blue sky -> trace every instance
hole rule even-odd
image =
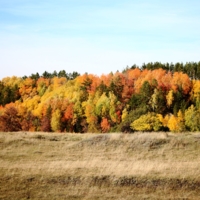
[[[19,76],[29,75],[37,72],[41,74],[45,71],[50,72],[64,70],[68,72],[76,71],[82,74],[86,72],[99,75],[123,70],[127,65],[131,66],[134,64],[141,65],[148,62],[191,62],[200,62],[200,0],[178,0],[174,1],[170,0],[166,1],[154,0],[101,0],[101,1],[89,0],[0,0],[0,78],[14,75]]]

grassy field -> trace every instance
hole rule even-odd
[[[99,199],[157,199],[199,199],[200,195],[200,134],[177,134],[153,133],[121,134],[74,134],[52,133],[0,133],[0,199],[88,199],[94,200]]]

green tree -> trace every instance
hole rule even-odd
[[[151,97],[153,93],[153,90],[149,82],[147,81],[145,81],[142,86],[140,90],[140,104],[147,105],[145,106],[149,107],[149,102]]]
[[[63,70],[59,71],[60,72],[56,75],[60,78],[63,77],[67,78],[67,75],[65,70]]]
[[[164,92],[160,89],[155,88],[154,91],[153,95],[152,95],[150,100],[149,103],[153,112],[158,113],[164,113],[166,109],[166,103],[165,96]]]
[[[80,89],[82,92],[81,102],[82,101],[87,101],[87,100],[89,96],[89,92],[91,89],[91,87],[93,80],[87,76],[80,87]]]
[[[122,82],[122,77],[119,76],[119,75],[116,77],[114,77],[110,84],[110,85],[108,89],[108,90],[114,94],[120,102],[121,100],[122,102],[122,94],[124,86]]]
[[[51,78],[51,73],[50,73],[46,71],[42,74],[42,77],[47,78]]]

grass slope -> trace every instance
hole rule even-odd
[[[141,133],[128,135],[124,134],[78,134],[44,133],[27,133],[0,133],[0,199],[107,199],[193,199],[199,199],[200,193],[200,134],[177,134],[177,135],[161,133]]]

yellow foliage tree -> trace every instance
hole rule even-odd
[[[128,114],[128,112],[126,108],[122,111],[122,115],[121,118],[122,122],[125,120]]]
[[[2,79],[2,82],[7,86],[11,86],[12,87],[16,85],[20,85],[20,84],[23,80],[24,79],[14,76],[10,77],[6,77]]]
[[[144,115],[142,115],[139,119],[135,120],[132,124],[131,122],[131,127],[133,130],[142,131],[159,131],[161,129],[162,125],[160,121],[158,116],[154,113],[149,113]]]
[[[88,124],[88,132],[98,132],[97,125],[97,120],[98,120],[97,116],[95,112],[95,102],[94,95],[91,95],[90,93],[88,100],[82,103],[83,108],[84,108],[86,120]]]
[[[166,96],[167,104],[168,107],[170,107],[174,99],[173,94],[173,90],[170,90]]]
[[[167,125],[170,131],[174,132],[178,132],[179,129],[178,122],[177,116],[176,118],[173,114],[169,119],[168,124],[169,125]]]
[[[26,100],[24,99],[35,97],[33,96],[37,95],[37,91],[35,86],[36,82],[35,80],[30,78],[27,78],[20,83],[20,87],[19,92],[23,100]]]
[[[110,107],[109,113],[111,120],[115,123],[119,122],[118,116],[117,113],[117,107],[119,106],[120,102],[118,101],[117,100],[116,96],[112,93],[110,91],[109,96],[110,104],[109,108]]]
[[[56,131],[60,131],[61,127],[61,113],[59,109],[55,110],[55,112],[53,112],[51,120],[51,129],[56,132]]]
[[[200,108],[200,80],[194,80],[192,81],[193,85],[191,93],[191,97],[192,99],[196,104],[197,108]]]
[[[167,127],[169,119],[169,115],[167,115],[164,117],[160,114],[157,115],[160,121],[164,127]]]
[[[198,110],[193,106],[195,105],[191,105],[185,112],[185,124],[188,130],[189,129],[191,131],[200,131],[200,112],[199,108]]]
[[[175,132],[183,132],[185,130],[184,121],[184,117],[181,111],[180,109],[177,115],[177,117],[173,115],[171,115],[168,121],[168,124],[167,125],[170,131]]]

